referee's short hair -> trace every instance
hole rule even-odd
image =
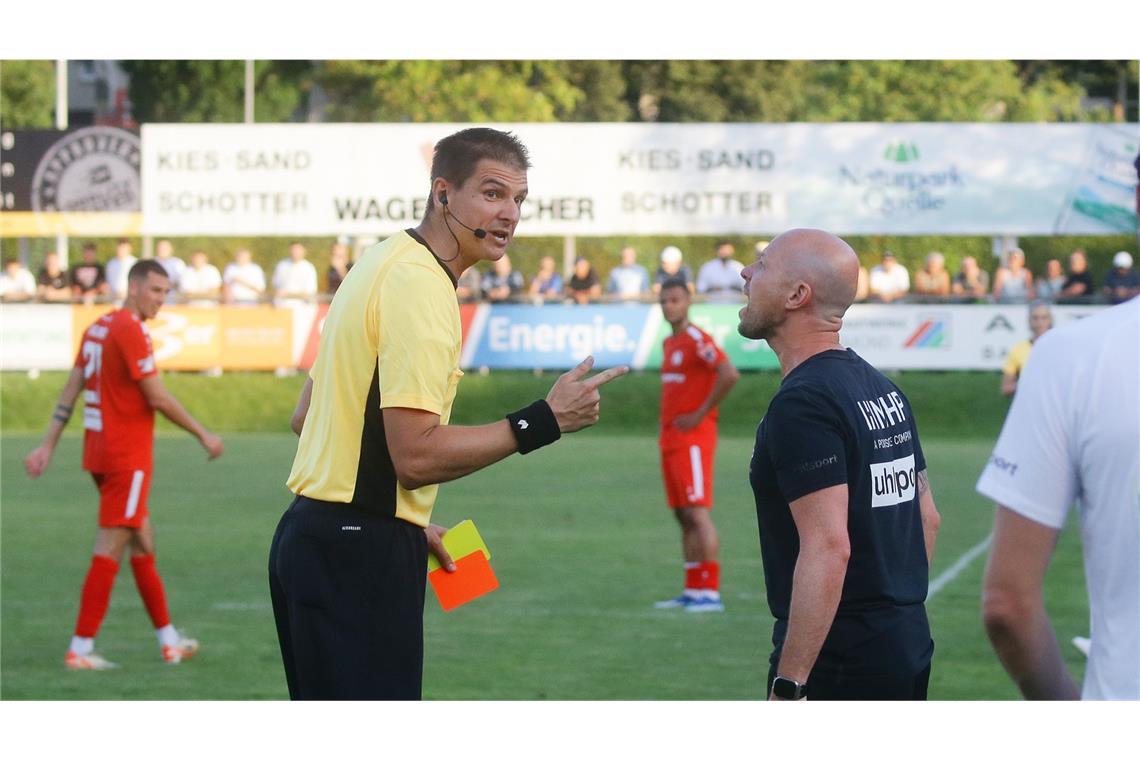
[[[155,274],[165,278],[169,278],[168,274],[162,265],[153,259],[143,259],[136,262],[129,271],[128,276],[128,281],[141,281],[145,280],[148,274]]]
[[[440,140],[436,145],[431,170],[431,181],[441,177],[461,187],[474,172],[479,160],[488,159],[511,166],[524,171],[531,167],[528,150],[522,142],[512,133],[484,127],[476,127],[462,130]],[[433,210],[435,200],[434,194],[429,193],[427,211]]]

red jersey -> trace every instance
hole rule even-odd
[[[712,409],[695,428],[687,431],[676,430],[672,423],[677,416],[697,410],[709,395],[717,377],[717,368],[727,357],[710,336],[691,323],[683,333],[667,337],[663,343],[660,445],[666,447],[685,444],[695,438],[702,439],[715,438],[718,408]]]
[[[121,309],[105,315],[88,327],[84,334],[74,365],[84,369],[84,421],[85,435],[83,468],[91,472],[104,473],[126,470],[149,470],[152,464],[154,412],[143,393],[138,381],[157,373],[150,339],[144,324],[128,310]]]

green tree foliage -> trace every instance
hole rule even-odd
[[[575,121],[619,121],[628,119],[632,113],[624,101],[625,85],[618,62],[601,61],[418,61],[327,61],[320,68],[316,78],[332,102],[324,118],[331,121],[430,122],[518,121],[523,122]]]
[[[122,66],[130,78],[130,95],[136,119],[141,122],[242,122],[244,117],[245,63],[241,61],[201,60],[160,60],[156,61],[123,61]],[[257,61],[255,65],[255,120],[273,122],[290,121],[305,101],[310,88],[312,65],[306,61]]]
[[[5,128],[16,129],[51,128],[54,124],[54,109],[56,92],[54,62],[49,60],[0,60],[0,122]]]

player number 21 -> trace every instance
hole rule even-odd
[[[91,341],[85,341],[82,347],[82,353],[85,359],[84,372],[85,381],[95,375],[101,376],[102,345]],[[86,403],[98,404],[99,400],[98,387],[100,381],[96,380],[96,390],[85,389],[84,398]]]

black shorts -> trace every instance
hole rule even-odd
[[[929,663],[922,671],[913,675],[844,674],[824,672],[811,674],[807,683],[806,698],[810,701],[835,701],[839,700],[882,701],[898,700],[911,701],[926,701],[931,667]],[[776,665],[770,665],[765,699],[770,692],[776,674]]]
[[[421,698],[423,647],[423,615],[426,580],[427,547],[423,529],[406,521],[379,515],[350,504],[324,502],[297,496],[279,522],[269,555],[269,578],[274,615],[291,699],[417,699]]]

